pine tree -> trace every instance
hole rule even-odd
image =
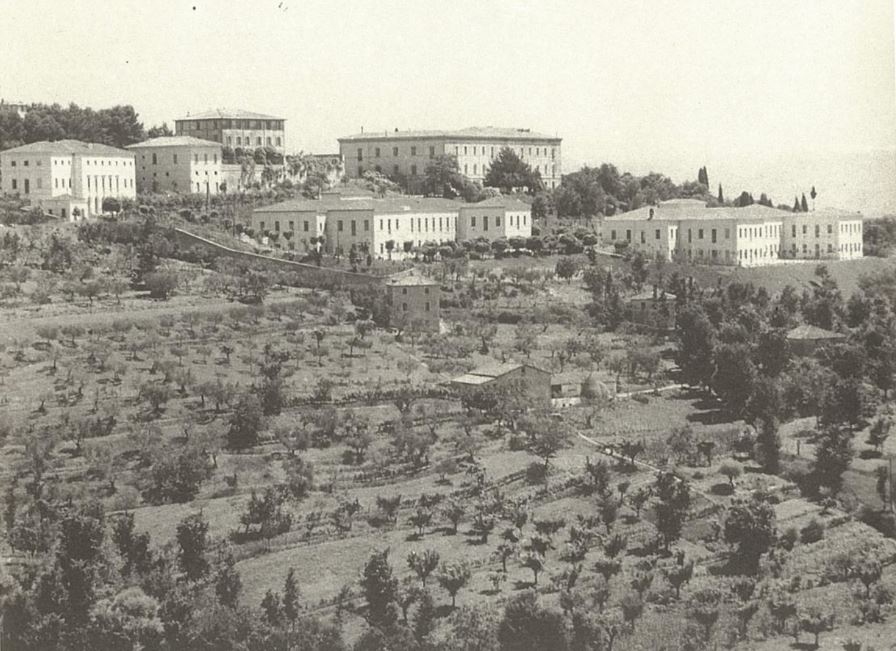
[[[722,186],[723,185],[719,184],[718,191],[718,200],[719,204],[724,204],[724,199]]]
[[[815,200],[817,196],[817,194],[815,186],[813,185],[810,192],[810,196],[813,202],[812,209],[815,210]]]
[[[808,212],[808,205],[805,193],[802,194],[801,205],[801,211],[804,212]]]

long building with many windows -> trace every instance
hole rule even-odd
[[[127,148],[136,155],[138,189],[142,192],[159,192],[217,194],[221,192],[222,176],[222,147],[219,143],[186,136],[160,137],[134,144]]]
[[[131,199],[136,198],[135,175],[135,158],[132,152],[101,144],[80,142],[76,140],[50,141],[36,142],[0,152],[0,170],[2,174],[2,193],[10,195],[18,195],[46,212],[67,220],[75,221],[104,213],[103,202],[106,198]]]
[[[285,129],[285,119],[279,117],[241,110],[218,109],[210,111],[186,116],[175,120],[175,136],[190,136],[200,139],[214,141],[231,148],[254,149],[261,147],[272,147],[280,153],[284,153],[286,144]]]
[[[630,250],[642,251],[652,257],[667,259],[676,258],[696,263],[751,267],[771,264],[788,259],[850,259],[862,257],[862,218],[859,214],[833,211],[795,213],[756,204],[742,208],[724,207],[710,208],[701,200],[682,199],[669,201],[604,218],[601,228],[601,239],[606,244],[624,243]]]
[[[394,179],[405,180],[411,193],[419,190],[426,167],[430,160],[444,154],[454,155],[457,159],[460,171],[471,180],[482,182],[490,165],[502,148],[510,148],[541,175],[545,187],[552,188],[559,186],[562,174],[561,138],[533,132],[528,129],[485,127],[472,127],[453,131],[404,131],[360,133],[339,138],[340,153],[344,156],[346,176],[359,179],[365,171],[378,171]]]
[[[259,240],[275,248],[305,252],[321,245],[328,254],[348,253],[352,246],[377,258],[400,259],[413,255],[415,250],[429,244],[439,244],[484,238],[490,241],[510,237],[527,237],[531,235],[531,211],[528,205],[510,198],[495,198],[479,203],[466,204],[451,200],[403,196],[379,199],[371,198],[343,198],[333,196],[318,200],[293,200],[253,210],[251,227]]]

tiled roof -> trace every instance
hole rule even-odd
[[[633,221],[669,221],[692,220],[721,220],[742,221],[765,220],[779,220],[790,214],[785,211],[756,204],[744,207],[718,207],[710,208],[701,202],[694,202],[676,199],[676,203],[664,202],[656,206],[645,206],[631,211],[610,216],[604,219],[608,222]]]
[[[257,208],[252,212],[256,213],[279,212],[325,212],[328,207],[332,207],[339,200],[324,200],[294,199],[263,207]]]
[[[466,374],[450,380],[453,383],[475,385],[482,385],[492,380],[493,378],[485,376],[470,374]]]
[[[375,214],[381,214],[442,213],[457,212],[464,204],[452,200],[436,198],[409,197],[365,198],[342,198],[330,195],[318,200],[291,200],[265,207],[256,209],[255,212],[308,212],[317,211],[321,212],[330,211],[371,211]]]
[[[434,286],[440,284],[433,279],[420,274],[416,269],[410,269],[387,277],[386,284],[392,286]]]
[[[476,203],[463,205],[464,208],[477,208],[488,207],[503,208],[511,210],[531,210],[531,205],[517,199],[510,197],[492,197]]]
[[[797,340],[812,340],[835,339],[843,339],[844,335],[815,326],[803,324],[787,332],[787,338]]]
[[[655,297],[652,290],[648,291],[645,291],[630,297],[629,301],[654,300],[663,300],[672,301],[676,300],[676,295],[659,291]]]
[[[556,136],[534,132],[528,129],[513,128],[489,127],[470,127],[458,130],[423,130],[368,132],[360,133],[342,137],[338,141],[357,141],[390,139],[443,139],[447,138],[466,139],[513,140],[551,140],[559,143],[562,139]]]
[[[544,370],[530,364],[515,362],[508,362],[500,363],[496,361],[478,367],[470,372],[470,374],[495,378],[502,376],[508,373],[523,367],[527,367],[542,371]]]
[[[5,153],[63,154],[68,155],[74,154],[134,157],[134,153],[99,143],[87,143],[76,140],[60,140],[58,141],[39,141],[3,151]]]
[[[220,149],[222,147],[221,143],[210,141],[189,136],[171,136],[167,137],[158,137],[128,146],[128,149],[160,147],[176,147],[181,146],[186,147],[190,146],[199,147],[215,147]]]
[[[216,119],[245,119],[268,120],[283,120],[284,118],[237,109],[216,109],[185,116],[174,121],[191,120]]]

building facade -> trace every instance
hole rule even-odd
[[[492,162],[503,148],[510,148],[535,170],[539,172],[546,188],[556,188],[560,183],[562,172],[561,138],[535,133],[530,130],[487,127],[473,127],[455,131],[398,131],[378,133],[362,133],[339,138],[340,152],[345,161],[345,174],[350,178],[360,178],[365,171],[375,170],[395,179],[406,179],[410,191],[417,191],[421,185],[425,169],[431,160],[443,154],[453,154],[457,159],[460,171],[472,180],[482,182]]]
[[[222,191],[222,147],[219,143],[186,136],[154,138],[128,147],[135,155],[136,161],[138,191],[142,193],[158,192],[217,194]]]
[[[524,400],[527,405],[534,407],[545,407],[551,405],[551,373],[533,365],[513,362],[501,363],[496,362],[474,369],[468,373],[451,380],[451,386],[456,392],[474,391],[503,390],[515,394],[514,398]]]
[[[641,251],[651,257],[674,258],[695,263],[750,267],[771,264],[790,258],[808,258],[850,259],[862,257],[862,221],[860,216],[843,212],[793,213],[756,204],[741,208],[723,207],[709,208],[700,200],[675,200],[604,218],[601,227],[601,239],[606,244],[624,243],[631,250]]]
[[[10,195],[17,195],[49,213],[64,219],[75,221],[104,213],[103,202],[106,198],[131,199],[136,198],[135,158],[133,153],[105,145],[71,140],[62,140],[53,142],[37,142],[0,152],[0,169],[2,173],[2,193]]]
[[[440,327],[440,288],[439,283],[418,273],[414,269],[388,277],[385,282],[389,312],[390,326],[402,330],[413,330],[427,332],[438,332]]]
[[[466,204],[444,199],[412,197],[399,197],[380,199],[365,197],[356,198],[328,195],[320,200],[290,201],[253,210],[251,227],[259,239],[266,237],[268,245],[281,249],[307,251],[319,245],[329,254],[348,254],[352,247],[381,259],[401,259],[412,256],[421,247],[484,237],[491,240],[515,236],[526,237],[531,236],[531,211],[528,205],[512,199],[495,198],[481,204]]]
[[[863,236],[862,219],[860,215],[827,210],[807,213],[795,213],[789,218],[783,234],[782,253],[784,257],[796,259],[853,259],[863,257]]]
[[[240,110],[231,110],[219,109],[175,119],[175,135],[180,136],[191,136],[198,139],[214,141],[231,148],[254,149],[261,147],[272,147],[282,154],[286,148],[285,119],[279,117]]]
[[[491,240],[503,238],[508,239],[512,237],[529,237],[531,233],[531,207],[527,204],[514,199],[501,197],[488,199],[481,202],[470,204],[464,204],[460,207],[457,223],[457,241],[475,240],[481,237]]]

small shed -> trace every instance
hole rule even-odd
[[[819,349],[826,346],[845,342],[846,337],[842,334],[811,325],[804,324],[790,330],[786,333],[786,338],[793,354],[799,356],[811,356]]]
[[[551,398],[551,372],[527,363],[510,362],[502,363],[495,362],[481,366],[465,374],[453,379],[450,383],[452,387],[458,390],[485,389],[493,387],[519,387],[525,397],[535,406],[549,406]]]

